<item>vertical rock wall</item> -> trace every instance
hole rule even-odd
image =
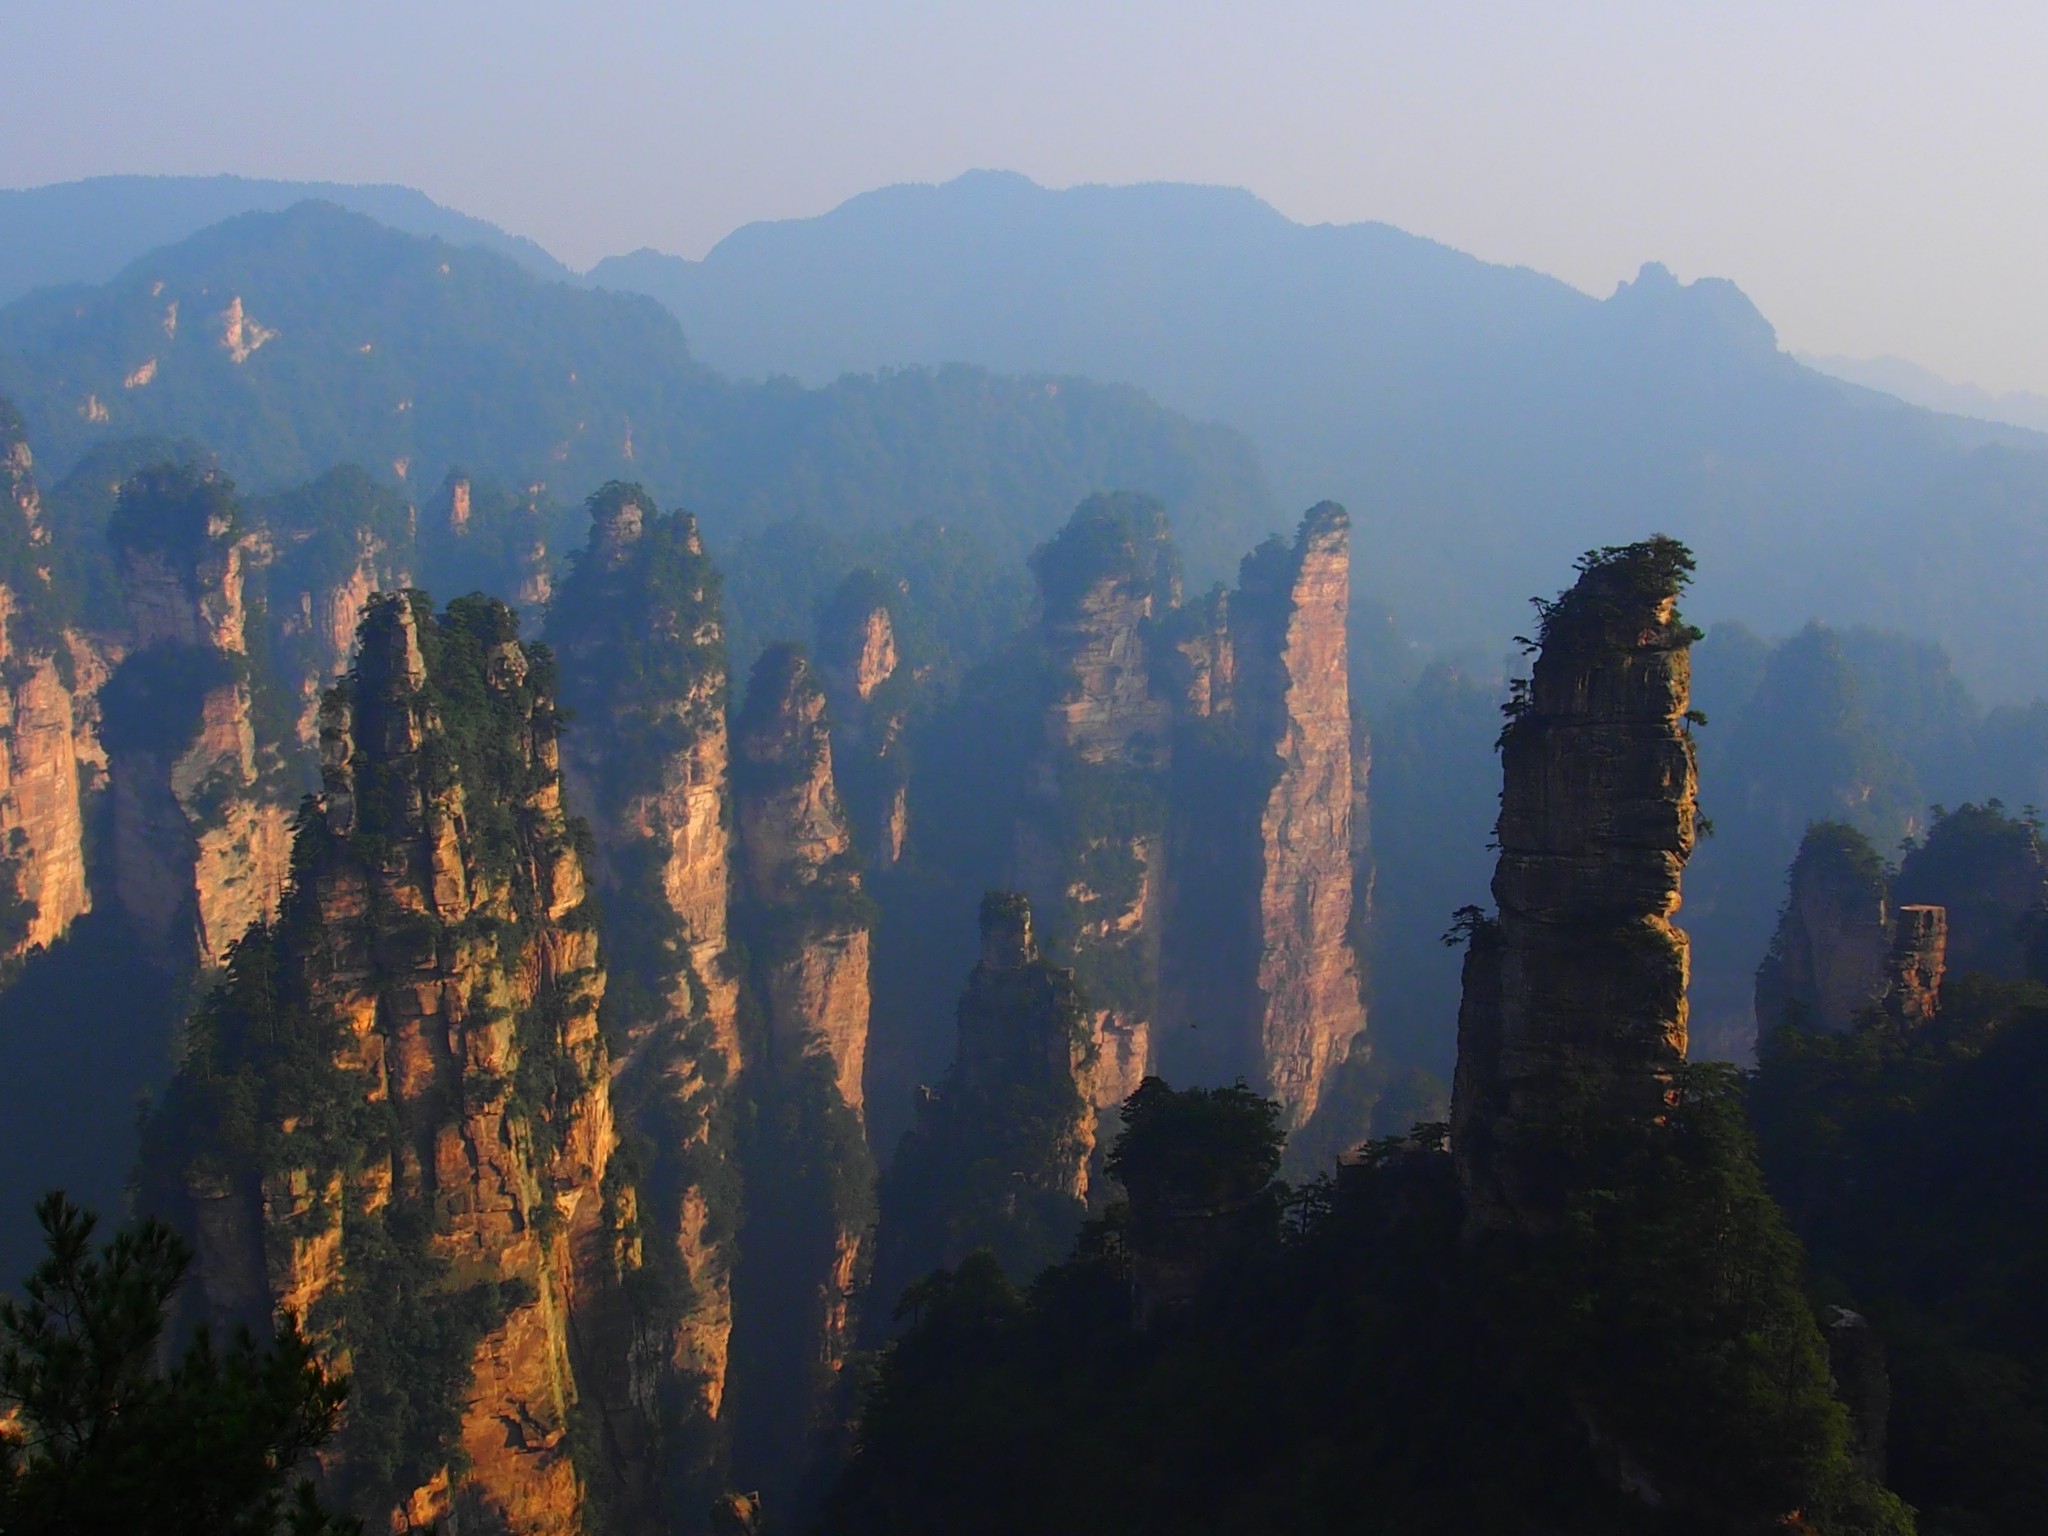
[[[0,545],[10,557],[0,583],[0,966],[58,940],[92,905],[86,877],[81,798],[93,769],[81,760],[81,718],[76,693],[93,679],[78,666],[78,645],[49,619],[50,574],[37,555],[48,544],[31,454],[10,405],[0,399]]]
[[[355,1376],[350,1412],[331,1475],[377,1526],[446,1525],[565,1535],[582,1530],[583,1489],[570,1444],[579,1379],[598,1368],[578,1351],[576,1317],[619,1277],[618,1190],[604,1178],[614,1145],[607,1055],[596,1020],[604,983],[578,842],[562,804],[551,679],[502,604],[469,598],[436,619],[419,599],[396,596],[368,605],[355,669],[322,710],[323,797],[298,834],[291,892],[276,925],[255,932],[193,1024],[191,1052],[152,1131],[157,1163],[178,1165],[197,1211],[202,1289],[217,1313],[246,1308],[256,1274],[269,1311],[293,1311]],[[243,1083],[234,1115],[217,1098],[228,1079]]]
[[[734,855],[726,712],[727,680],[716,578],[688,513],[661,514],[644,490],[621,484],[591,498],[592,528],[584,556],[557,593],[548,631],[562,662],[564,699],[584,724],[566,740],[565,771],[578,804],[591,808],[613,986],[607,1024],[627,1048],[614,1088],[620,1115],[646,1139],[634,1221],[642,1241],[634,1266],[681,1284],[639,1286],[641,1295],[683,1297],[681,1303],[646,1306],[609,1320],[611,1347],[631,1365],[592,1385],[603,1400],[621,1506],[648,1521],[679,1481],[709,1501],[718,1456],[695,1449],[724,1411],[733,1321],[731,1235],[741,1221],[732,1174],[731,1084],[740,1072],[739,985],[727,933]],[[652,1411],[662,1399],[691,1405],[681,1416]]]
[[[147,941],[172,962],[217,966],[249,926],[276,913],[289,863],[288,800],[275,743],[257,740],[246,638],[245,566],[254,541],[240,528],[231,486],[211,474],[167,466],[138,475],[123,488],[115,516],[115,538],[128,621],[127,656],[109,682],[107,701],[115,730],[108,738],[112,792],[115,890]]]
[[[1561,1199],[1557,1159],[1573,1118],[1591,1102],[1656,1109],[1686,1048],[1687,940],[1675,924],[1681,871],[1694,846],[1698,774],[1687,722],[1691,630],[1677,616],[1676,599],[1692,565],[1682,546],[1661,538],[1587,557],[1576,585],[1544,610],[1533,678],[1511,702],[1501,741],[1504,779],[1493,890],[1499,918],[1472,922],[1453,1109],[1453,1146],[1474,1219],[1488,1225],[1541,1226]]]

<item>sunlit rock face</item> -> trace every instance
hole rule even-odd
[[[471,598],[436,617],[420,598],[392,597],[367,605],[354,669],[321,710],[322,795],[296,835],[291,886],[275,924],[253,932],[192,1026],[193,1049],[151,1134],[181,1153],[199,1239],[201,1292],[216,1316],[292,1312],[356,1379],[350,1417],[327,1475],[377,1525],[431,1522],[564,1535],[583,1529],[585,1489],[569,1448],[569,1409],[611,1362],[592,1359],[584,1326],[638,1259],[630,1188],[605,1178],[615,1145],[610,1061],[597,1024],[605,984],[581,841],[563,806],[552,679],[501,603]],[[394,1357],[390,1330],[455,1341],[445,1381],[430,1361]],[[396,1471],[382,1442],[395,1378],[417,1399]],[[224,1115],[208,1096],[231,1074],[247,1085],[240,1115]]]
[[[1687,721],[1692,631],[1677,617],[1676,598],[1691,564],[1682,547],[1660,538],[1586,561],[1577,584],[1545,611],[1532,680],[1511,704],[1502,740],[1503,788],[1493,889],[1499,917],[1471,924],[1453,1108],[1453,1145],[1475,1220],[1496,1225],[1542,1225],[1557,1207],[1555,1138],[1589,1097],[1655,1112],[1686,1049],[1687,943],[1675,924],[1681,872],[1694,847],[1698,773]]]

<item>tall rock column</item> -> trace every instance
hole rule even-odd
[[[955,1265],[976,1249],[989,1248],[1011,1276],[1023,1279],[1066,1257],[1085,1213],[1096,1141],[1093,1076],[1096,1065],[1086,1006],[1070,970],[1047,963],[1036,946],[1030,902],[1018,893],[990,892],[979,907],[981,952],[957,1008],[958,1040],[954,1065],[939,1089],[921,1094],[915,1126],[905,1138],[883,1184],[876,1287],[891,1297],[935,1267]]]
[[[1675,603],[1693,565],[1682,544],[1659,538],[1587,556],[1575,586],[1543,609],[1533,678],[1511,698],[1501,739],[1504,778],[1493,889],[1498,918],[1471,917],[1453,1108],[1453,1146],[1474,1219],[1484,1225],[1542,1227],[1563,1198],[1562,1150],[1575,1118],[1594,1104],[1654,1115],[1686,1050],[1687,943],[1675,924],[1681,872],[1694,846],[1698,774],[1687,722],[1692,631],[1678,616]]]
[[[737,1429],[736,1467],[775,1498],[788,1499],[828,1454],[819,1438],[833,1435],[850,1406],[836,1402],[839,1372],[851,1346],[855,1304],[869,1259],[865,1237],[873,1221],[873,1171],[864,1130],[862,1087],[869,1025],[871,916],[836,783],[823,689],[800,649],[771,645],[752,670],[745,702],[735,721],[735,794],[741,851],[742,895],[736,925],[747,946],[762,1029],[743,1078],[752,1132],[741,1144],[749,1187],[746,1247],[735,1285],[734,1393],[746,1401]]]
[[[114,800],[115,891],[146,939],[171,961],[217,966],[247,927],[276,913],[289,863],[288,800],[276,743],[258,740],[245,634],[244,577],[250,547],[230,483],[215,473],[169,464],[141,472],[123,487],[110,526],[129,620],[128,653],[104,689],[102,709]]]
[[[607,1026],[626,1051],[613,1088],[620,1116],[644,1137],[638,1192],[639,1263],[657,1283],[633,1288],[644,1304],[611,1321],[613,1348],[631,1366],[597,1384],[610,1430],[619,1504],[651,1522],[679,1483],[706,1505],[721,1474],[713,1426],[724,1410],[733,1319],[731,1238],[741,1220],[734,1162],[731,1086],[741,1068],[739,981],[727,931],[734,856],[726,708],[728,688],[717,578],[689,513],[662,514],[640,486],[612,483],[592,497],[590,541],[550,608],[549,633],[562,667],[564,700],[583,723],[565,742],[564,771],[579,804],[591,809],[607,920]],[[663,1400],[689,1404],[680,1421],[650,1410]]]
[[[901,740],[916,680],[900,656],[892,604],[901,598],[901,590],[870,570],[857,570],[844,579],[825,606],[819,625],[818,669],[833,719],[835,767],[860,849],[869,867],[877,872],[891,869],[903,858],[908,834],[908,772]]]
[[[583,1530],[583,1483],[571,1451],[570,1416],[584,1380],[620,1366],[580,1347],[579,1317],[620,1275],[631,1189],[606,1176],[614,1144],[608,1056],[596,1018],[605,983],[577,829],[563,810],[550,661],[519,642],[512,612],[481,596],[460,600],[438,617],[414,594],[373,600],[364,614],[357,665],[322,710],[323,795],[297,832],[291,891],[275,924],[252,929],[191,1026],[189,1054],[149,1131],[144,1170],[184,1197],[198,1241],[201,1293],[215,1315],[292,1313],[353,1378],[348,1415],[329,1474],[354,1508],[383,1529],[445,1526],[570,1536]]]
[[[1034,762],[1016,838],[1015,883],[1033,900],[1050,941],[1070,959],[1090,1003],[1099,1108],[1113,1109],[1150,1069],[1158,1008],[1167,844],[1167,778],[1172,756],[1172,707],[1156,656],[1161,623],[1181,602],[1180,568],[1161,507],[1143,496],[1114,494],[1084,501],[1060,533],[1032,557],[1039,588],[1038,647],[1051,676],[1043,748]]]
[[[1343,1063],[1366,1024],[1350,930],[1355,895],[1354,806],[1359,787],[1354,777],[1347,635],[1350,577],[1349,519],[1343,508],[1326,501],[1306,513],[1292,548],[1247,558],[1233,609],[1239,705],[1254,739],[1277,763],[1258,818],[1261,878],[1258,896],[1258,1052],[1266,1093],[1279,1101],[1289,1130],[1314,1114],[1330,1075]]]
[[[78,699],[81,684],[80,641],[63,629],[47,561],[47,541],[30,451],[11,403],[0,398],[0,975],[29,951],[54,943],[92,906],[85,868],[81,796],[93,767],[81,762]]]

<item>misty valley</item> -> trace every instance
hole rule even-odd
[[[1606,301],[1379,226],[1307,227],[1213,188],[1045,189],[983,174],[742,232],[699,263],[639,251],[586,272],[400,189],[119,177],[0,200],[0,737],[0,1532],[924,1533],[1772,1533],[1980,1536],[2037,1529],[2048,1489],[2048,777],[2048,434],[1928,411],[1803,368],[1739,290],[1650,268]]]

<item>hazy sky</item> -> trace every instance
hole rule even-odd
[[[403,183],[537,239],[574,265],[644,244],[695,256],[741,222],[820,212],[853,193],[890,182],[944,180],[969,167],[1016,168],[1049,185],[1165,179],[1246,185],[1300,221],[1383,220],[1496,260],[1527,264],[1603,295],[1647,258],[1740,282],[1795,349],[1863,355],[1890,352],[1997,390],[2048,386],[2048,5],[1946,3],[1464,3],[1214,4],[1191,0],[797,4],[750,0],[538,4],[513,1],[0,0],[0,185],[23,186],[107,172],[206,172]]]

